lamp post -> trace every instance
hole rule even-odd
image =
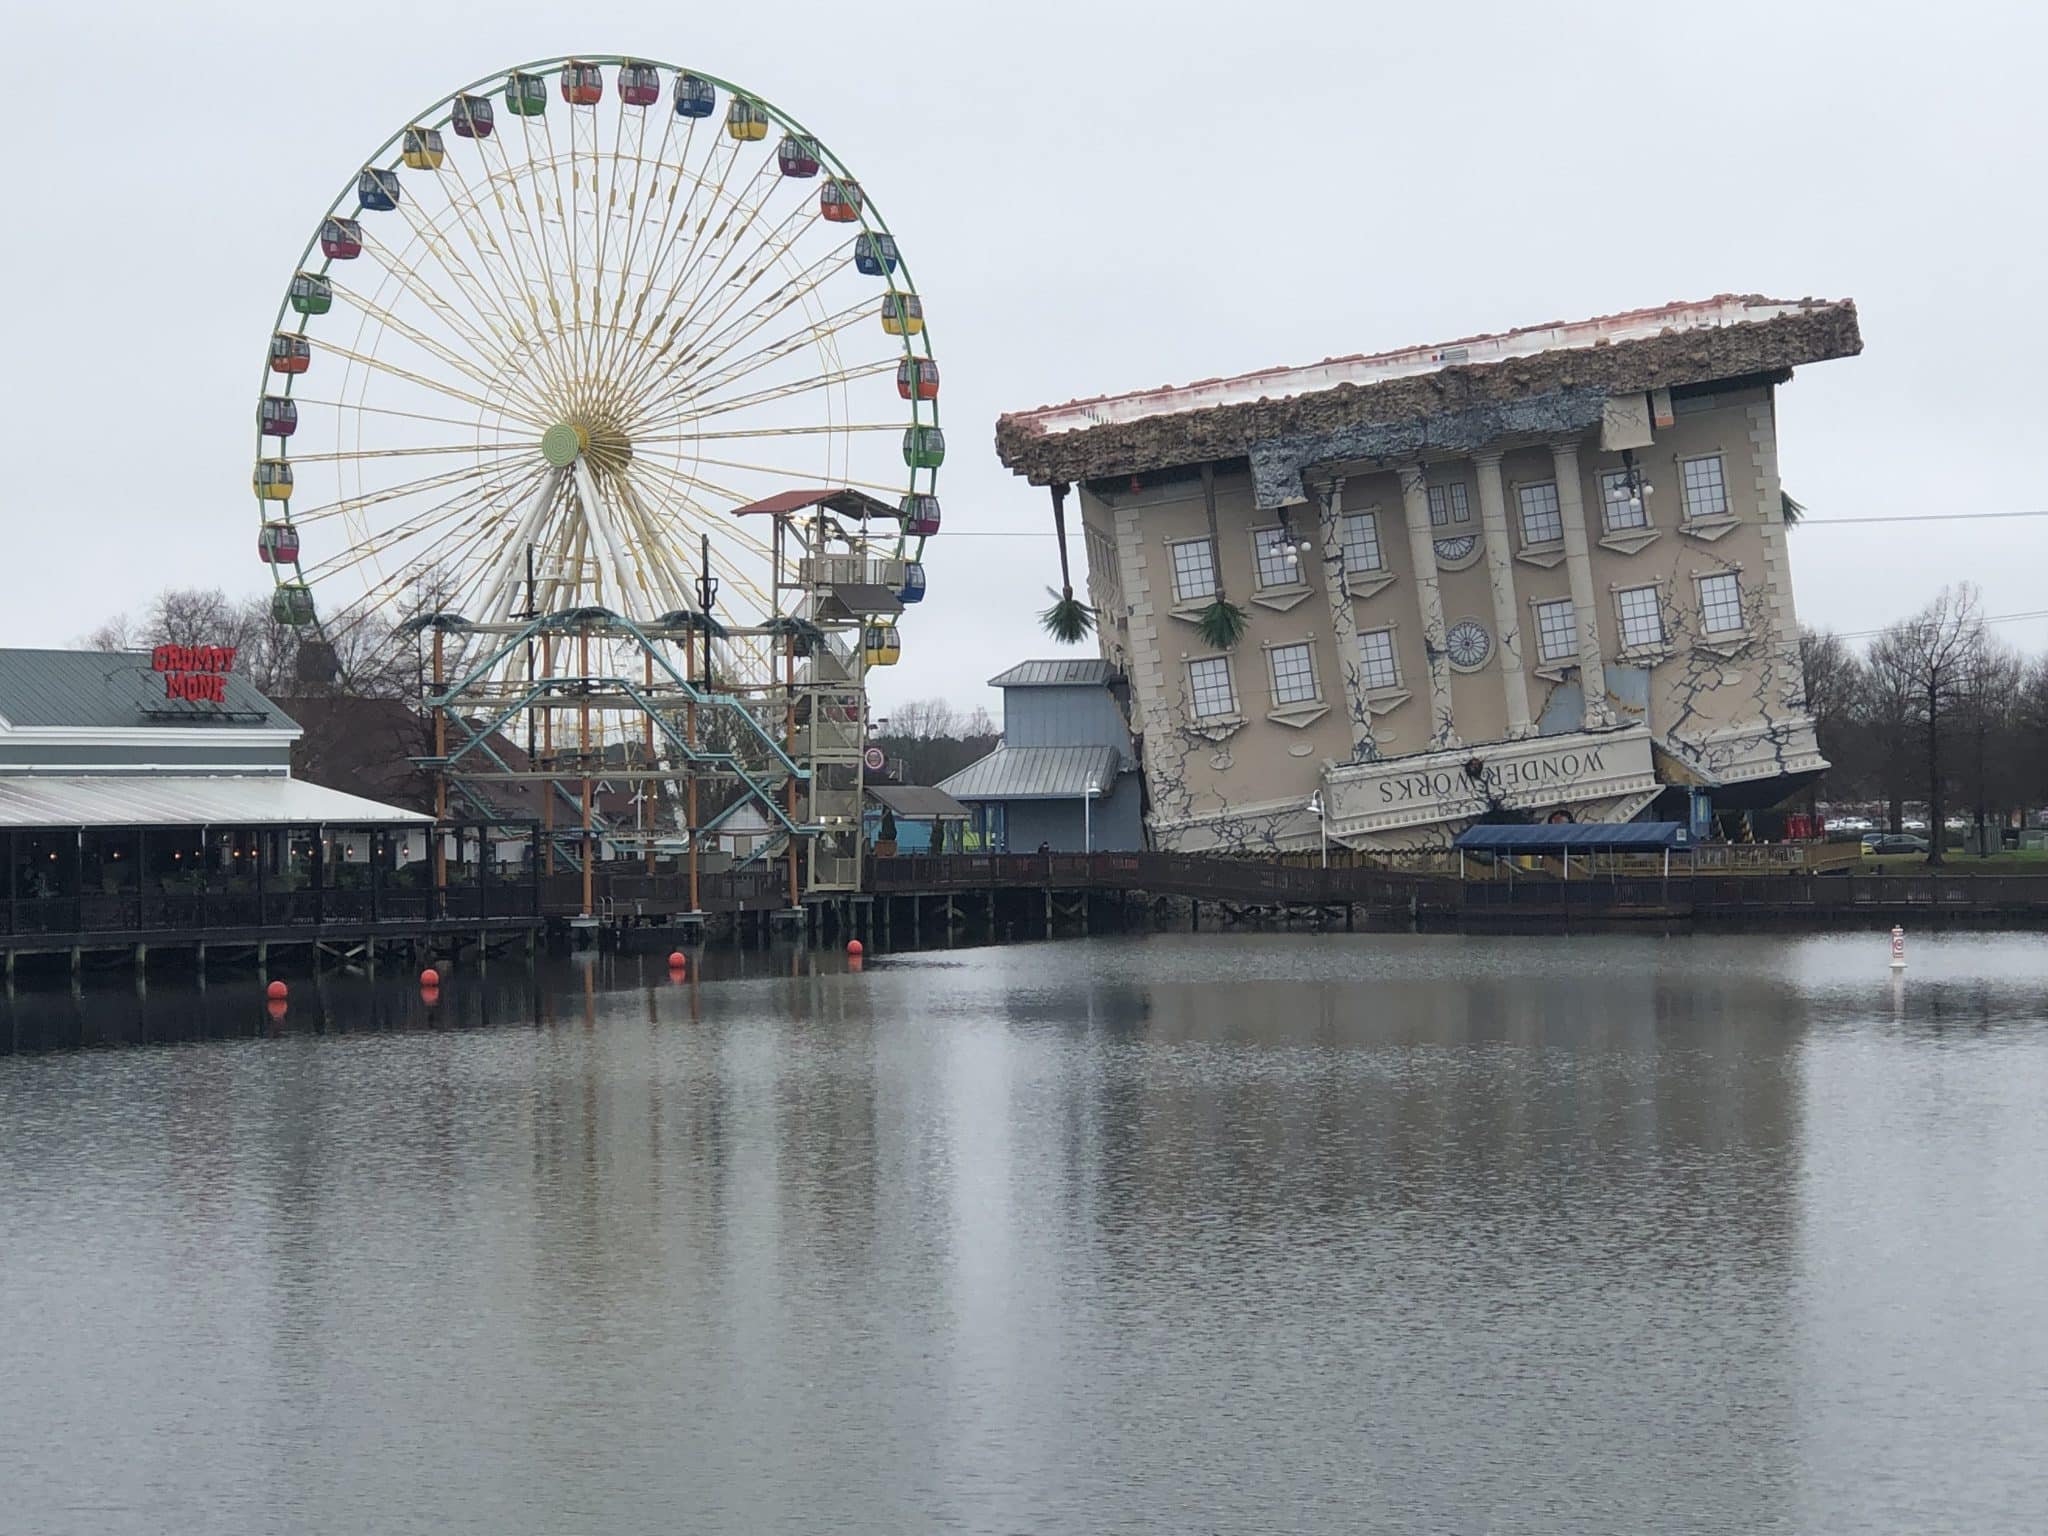
[[[1311,797],[1307,804],[1307,809],[1317,817],[1319,826],[1321,857],[1321,868],[1328,870],[1327,816],[1321,792],[1319,788]]]
[[[1101,785],[1091,778],[1084,795],[1084,853],[1092,854],[1092,800],[1101,793]]]

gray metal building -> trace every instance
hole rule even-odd
[[[989,681],[1004,692],[1004,738],[997,750],[942,782],[939,787],[971,809],[981,846],[1009,852],[1030,852],[1044,846],[1058,852],[1123,851],[1143,848],[1142,783],[1135,750],[1118,693],[1124,681],[1107,660],[1089,659],[1026,660]]]

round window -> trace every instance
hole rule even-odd
[[[1455,621],[1446,632],[1446,653],[1453,667],[1468,671],[1482,667],[1490,657],[1492,646],[1491,634],[1478,620],[1468,618]]]

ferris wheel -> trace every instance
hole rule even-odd
[[[644,59],[592,56],[541,61],[484,77],[418,114],[383,143],[323,215],[290,281],[267,347],[253,482],[261,516],[257,551],[274,573],[274,616],[336,638],[368,620],[433,609],[494,626],[532,615],[591,608],[639,619],[702,609],[715,592],[726,624],[764,624],[786,610],[765,520],[734,515],[796,490],[830,491],[860,510],[835,526],[851,552],[888,557],[906,603],[923,596],[922,541],[938,531],[939,373],[908,264],[862,183],[811,131],[762,97],[711,76]]]

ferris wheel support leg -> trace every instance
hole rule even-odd
[[[522,592],[518,578],[519,564],[529,546],[533,544],[558,491],[563,470],[550,470],[542,479],[521,517],[514,536],[502,551],[485,590],[495,594],[489,622],[503,624],[518,608]]]
[[[630,591],[625,581],[626,559],[608,511],[597,494],[596,485],[585,461],[579,456],[571,467],[586,522],[604,553],[605,572],[614,587],[614,606],[621,615],[630,617]]]

